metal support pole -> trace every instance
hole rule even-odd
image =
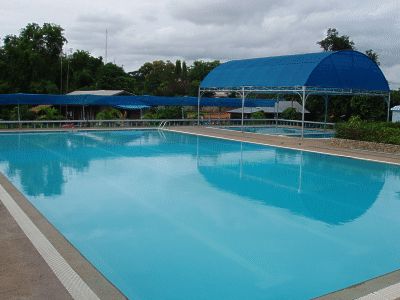
[[[280,97],[278,94],[277,98],[276,107],[276,127],[278,126],[279,112],[279,105]]]
[[[302,122],[301,139],[305,138],[304,137],[304,126],[305,114],[305,110],[306,94],[306,89],[304,85],[302,88]]]
[[[19,102],[17,108],[18,120],[19,124],[19,128],[21,128],[21,125],[20,120],[21,122],[20,113],[20,107]]]
[[[243,132],[244,120],[244,109],[245,101],[244,86],[242,89],[242,109],[241,124],[242,130]]]
[[[391,121],[390,120],[390,107],[391,99],[391,95],[389,92],[387,99],[387,122]]]
[[[85,120],[85,108],[83,104],[82,109],[82,119]]]
[[[200,108],[201,94],[200,89],[199,87],[198,94],[198,104],[197,115],[198,113],[197,119],[198,117],[197,124],[199,127],[200,123]]]
[[[326,129],[327,117],[328,103],[329,97],[330,96],[326,95],[324,97],[325,110],[324,119],[324,129]]]

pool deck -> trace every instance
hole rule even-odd
[[[65,239],[8,180],[5,176],[0,173],[0,299],[127,299],[124,295],[114,286]],[[400,154],[389,154],[385,153],[332,147],[326,139],[304,139],[262,135],[258,134],[204,127],[192,127],[170,127],[165,130],[203,136],[254,143],[355,158],[382,162],[400,165]],[[379,277],[318,298],[322,300],[333,299],[400,299],[400,270]],[[54,249],[43,252],[43,245],[45,241],[36,240],[41,233]],[[37,228],[37,234],[32,234],[24,221],[32,222],[31,227]],[[64,264],[60,263],[61,258],[65,260]]]
[[[61,233],[50,224],[47,220],[8,180],[4,175],[0,173],[0,295],[0,299],[128,299],[91,264],[86,260],[74,246],[67,241]]]
[[[330,144],[329,139],[314,139],[306,138],[304,139],[291,137],[279,136],[261,134],[231,130],[209,127],[186,126],[188,127],[169,127],[165,130],[210,137],[247,142],[258,144],[301,150],[338,156],[345,157],[388,163],[400,165],[400,153],[397,154],[371,151],[356,149],[350,149],[335,147]]]

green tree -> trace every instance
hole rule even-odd
[[[69,78],[69,90],[89,89],[96,89],[96,80],[97,74],[100,68],[104,65],[101,57],[98,58],[91,56],[89,52],[80,50],[76,50],[66,61],[66,65],[70,64],[69,65],[69,70],[70,74],[68,74]]]
[[[386,108],[385,101],[383,101],[382,97],[373,97],[359,96],[355,96],[351,98],[350,104],[352,112],[352,115],[358,115],[361,119],[365,120],[378,121],[385,121],[387,112],[386,113]]]
[[[180,60],[176,60],[175,67],[175,73],[177,78],[181,78],[182,70],[182,65]]]
[[[8,35],[4,38],[2,47],[0,53],[0,80],[4,83],[0,84],[10,92],[32,92],[32,90],[41,91],[53,91],[55,85],[60,80],[60,57],[63,45],[67,41],[63,35],[63,29],[58,25],[46,23],[41,26],[35,23],[31,23],[21,30],[20,35]],[[54,85],[49,88],[49,82]]]
[[[181,76],[183,80],[186,80],[188,73],[188,71],[187,66],[185,61],[183,61],[182,66],[182,74]]]
[[[327,31],[327,37],[322,40],[317,42],[321,47],[324,51],[329,51],[350,50],[355,50],[354,43],[350,38],[349,36],[345,35],[339,36],[339,32],[334,28],[329,28]]]
[[[379,55],[373,50],[371,49],[367,50],[366,50],[365,54],[378,65],[380,65],[379,59]]]
[[[133,78],[126,74],[123,68],[111,63],[107,63],[106,65],[103,65],[98,69],[96,83],[96,89],[108,89],[125,90],[133,93],[134,83]]]

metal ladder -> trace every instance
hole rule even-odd
[[[159,130],[163,130],[165,127],[170,121],[163,121],[159,124],[158,128]]]

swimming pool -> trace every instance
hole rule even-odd
[[[244,126],[243,131],[248,132],[262,134],[272,135],[276,135],[296,137],[301,137],[301,129],[297,128],[290,127],[270,126]],[[331,130],[323,131],[325,130],[316,130],[304,129],[304,138],[330,138],[334,137],[334,132]],[[243,127],[222,127],[223,129],[239,131],[242,131],[242,128]]]
[[[400,217],[400,166],[391,165],[298,151],[168,132],[138,131],[0,134],[0,169],[71,243],[111,281],[131,299],[306,299],[330,292],[400,268]]]

